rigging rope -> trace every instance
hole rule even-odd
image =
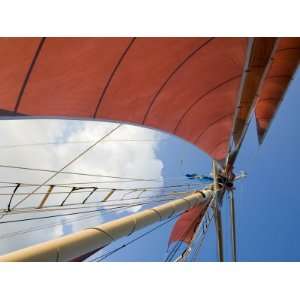
[[[117,191],[133,191],[131,190],[139,191],[143,190],[164,189],[169,189],[179,187],[189,187],[202,186],[206,183],[188,183],[184,184],[181,184],[165,186],[150,186],[146,187],[130,188],[101,187],[97,187],[98,190],[109,191],[113,189]],[[10,182],[4,181],[0,181],[0,184],[10,184],[12,185],[4,186],[0,186],[0,190],[2,188],[13,188],[18,184],[20,184],[20,188],[39,186],[40,186],[40,184],[23,183]],[[85,184],[102,183],[104,182],[76,182],[78,183],[52,184],[47,184],[41,186],[46,187],[47,187],[51,186],[65,188],[71,188],[75,186],[73,185]]]
[[[21,144],[1,145],[0,144],[0,149],[18,148],[20,147],[35,146],[52,145],[56,145],[75,144],[85,144],[95,142],[95,140],[91,140],[87,141],[75,141],[55,142],[45,142],[35,143]],[[160,142],[170,140],[168,138],[164,139],[152,139],[154,140],[148,139],[122,139],[108,140],[102,142],[157,142],[155,141]]]
[[[99,213],[95,213],[88,216],[84,216],[78,217],[74,220],[63,220],[56,222],[51,222],[44,224],[36,226],[32,226],[26,229],[11,232],[1,235],[0,236],[0,240],[3,239],[11,238],[21,234],[23,235],[24,234],[41,230],[53,227],[65,225],[70,223],[79,222],[82,220],[89,219],[96,217],[99,217]],[[101,216],[104,215],[106,215],[114,213],[115,211],[113,212],[109,212],[101,214]]]
[[[0,164],[0,168],[7,168],[25,170],[30,171],[45,172],[57,174],[50,178],[52,179],[58,174],[64,174],[75,175],[93,177],[109,178],[114,179],[121,179],[124,181],[116,181],[110,182],[104,181],[100,183],[112,183],[119,182],[117,183],[124,182],[148,181],[159,182],[167,180],[175,180],[182,179],[186,181],[188,180],[185,176],[175,177],[166,177],[162,179],[152,178],[138,178],[126,177],[114,176],[99,174],[95,174],[79,172],[63,171],[66,168],[77,159],[75,158],[74,160],[70,162],[62,168],[59,170],[44,169],[38,168],[34,168],[19,166]],[[94,146],[93,144],[85,153],[81,153],[81,154],[78,158],[84,154]],[[50,181],[50,179],[46,182]],[[44,185],[45,183],[41,184]]]
[[[202,246],[204,241],[210,225],[213,218],[212,216],[208,218],[208,222],[205,223],[205,227],[204,229],[204,224],[202,224],[203,229],[201,233],[200,234],[200,240],[198,244],[194,250],[194,252],[193,257],[191,252],[191,261],[196,261],[197,257],[198,257]]]
[[[68,216],[71,215],[85,214],[86,213],[103,211],[110,210],[110,209],[113,210],[119,208],[129,208],[142,205],[144,204],[148,204],[164,202],[171,200],[173,199],[164,199],[166,200],[162,200],[150,202],[141,202],[137,203],[118,206],[113,207],[109,209],[107,209],[103,208],[89,211],[73,212],[74,213],[63,214],[53,215],[47,216],[35,217],[20,219],[14,220],[0,221],[0,224],[15,223],[27,221],[38,220],[51,218]]]
[[[123,200],[122,201],[118,200],[111,200],[107,202],[102,202],[96,201],[83,204],[81,203],[73,203],[63,206],[58,205],[46,206],[44,208],[40,209],[35,207],[25,208],[9,211],[11,212],[4,211],[1,213],[8,216],[17,214],[34,213],[40,213],[52,211],[58,211],[80,209],[85,209],[93,207],[108,207],[120,204],[132,204],[136,202],[132,201],[126,201],[128,200],[149,199],[153,198],[157,199],[161,199],[167,196],[171,197],[175,197],[177,193],[176,194],[151,196],[145,197],[140,197]],[[149,201],[145,201],[145,203],[155,203],[158,201],[152,200]],[[161,201],[167,201],[174,198],[169,198],[168,199],[164,199]],[[99,204],[97,205],[90,205],[88,204]],[[112,202],[116,202],[117,203],[109,204]],[[77,204],[77,207],[73,207],[76,206]]]
[[[135,238],[126,243],[121,246],[116,248],[101,255],[91,260],[91,261],[96,262],[94,261],[98,262],[102,261],[108,257],[112,255],[122,249],[133,243],[142,238],[153,232],[163,226],[169,223],[176,218],[183,214],[185,212],[181,213],[171,217],[162,223],[147,231]]]
[[[197,227],[193,237],[191,241],[188,245],[188,246],[183,252],[175,261],[181,261],[179,262],[186,261],[187,257],[191,255],[192,254],[194,249],[193,246],[198,237],[197,235],[202,227],[202,231],[201,233],[200,231],[200,236],[202,232],[204,235],[206,229],[207,231],[212,217],[210,215],[210,208],[211,210],[214,203],[214,200],[211,200],[206,210],[206,211]]]
[[[23,213],[28,211],[28,209],[32,209],[36,211],[37,212],[41,212],[45,211],[45,209],[57,208],[61,210],[66,207],[78,205],[84,205],[89,206],[90,204],[94,204],[96,203],[109,205],[105,203],[118,202],[118,203],[122,202],[123,203],[131,200],[144,199],[150,199],[155,198],[157,199],[165,197],[178,195],[183,194],[185,194],[193,191],[173,191],[173,192],[165,194],[150,195],[146,196],[141,196],[123,199],[122,198],[109,200],[108,202],[100,201],[87,202],[83,203],[81,200],[81,202],[69,203],[62,206],[60,205],[61,204],[44,206],[43,208],[35,207],[28,207],[17,209],[8,210],[2,209],[2,213],[5,213],[5,215],[9,215],[17,213]],[[66,192],[57,192],[60,193],[68,193]]]
[[[183,243],[183,241],[191,229],[197,224],[198,220],[194,220],[182,234],[179,241],[176,242],[173,248],[165,260],[167,262],[168,262],[172,261],[175,255],[176,254],[180,247]]]
[[[1,164],[0,167],[3,168],[19,169],[23,170],[34,171],[42,172],[66,174],[72,175],[76,175],[94,177],[108,178],[117,179],[123,179],[129,181],[129,182],[134,181],[162,181],[158,179],[146,179],[136,178],[126,177],[114,176],[98,174],[94,174],[79,172],[75,172],[63,171],[65,168],[69,166],[72,162],[71,162],[59,170],[54,170],[48,169],[34,168],[19,166]],[[83,152],[82,155],[84,154]]]
[[[57,211],[65,211],[82,209],[86,209],[98,207],[111,207],[122,204],[127,204],[127,205],[136,203],[138,203],[133,201],[123,203],[125,202],[121,201],[123,202],[118,201],[118,203],[112,204],[108,204],[96,202],[99,204],[97,205],[83,205],[75,207],[66,207],[56,206],[53,208],[48,208],[48,207],[41,209],[34,208],[14,211],[9,212],[9,214],[5,213],[8,216],[24,214],[29,213],[41,213]],[[153,201],[146,201],[142,203],[155,203],[160,200],[155,201],[151,200]],[[168,201],[173,199],[175,198],[170,198],[166,199],[162,199],[161,201]],[[159,199],[162,197],[156,197]],[[105,205],[100,205],[103,204]]]
[[[0,193],[0,196],[14,196],[12,195],[18,196],[22,196],[30,194],[30,192],[26,193]],[[69,192],[51,192],[51,195],[59,195],[64,194],[68,194],[71,192],[67,191]],[[73,191],[72,194],[82,194],[87,193],[90,191]],[[47,193],[45,192],[42,192],[38,193],[33,194],[35,195],[47,195]],[[122,198],[119,200],[127,200],[134,199],[136,198]],[[97,190],[94,192],[103,192],[102,190],[98,190],[98,187]],[[145,195],[144,199],[146,197]],[[165,194],[168,195],[170,194]],[[112,190],[114,190],[113,188]],[[119,189],[118,191],[120,191]],[[134,192],[136,192],[135,190]]]
[[[16,204],[15,204],[13,208],[14,208],[20,204],[27,199],[30,195],[34,194],[37,190],[39,190],[41,186],[47,183],[59,174],[65,169],[76,161],[80,158],[97,145],[101,142],[107,137],[117,130],[122,126],[122,124],[118,124],[116,127],[109,131],[109,132],[99,139],[94,143],[76,156],[70,161],[66,164],[62,168],[57,171],[51,176],[46,180],[38,187],[28,195],[26,196],[22,199]]]
[[[119,208],[112,211],[108,210],[104,211],[100,216],[98,212],[94,213],[90,213],[92,214],[88,216],[80,216],[78,217],[74,220],[63,220],[61,221],[44,224],[43,225],[33,226],[27,229],[4,234],[0,236],[0,239],[3,239],[13,237],[17,235],[36,231],[48,228],[54,227],[59,225],[63,225],[71,223],[78,222],[82,220],[88,219],[105,215],[108,215],[123,210],[123,208]],[[66,216],[67,218],[71,216]],[[170,199],[168,200],[172,200],[174,199]],[[136,205],[139,206],[140,204]]]
[[[166,261],[172,261],[175,255],[183,243],[183,241],[191,229],[196,225],[199,220],[197,218],[194,222],[193,221],[184,233],[183,231],[182,237],[181,235],[180,240],[178,240],[173,248],[165,260]],[[206,220],[207,215],[209,215],[209,210],[213,204],[213,200],[212,199],[206,209],[206,211],[202,217],[199,224],[198,224],[191,242],[188,244],[188,248],[184,250],[183,254],[181,254],[181,257],[183,257],[183,255],[192,244],[196,237],[197,231],[199,230],[200,226],[205,226],[203,225]]]

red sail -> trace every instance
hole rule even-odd
[[[172,230],[169,240],[169,245],[173,242],[178,241],[182,241],[186,243],[190,243],[198,226],[202,219],[207,209],[208,205],[207,203],[204,204],[191,209],[179,217]]]
[[[277,110],[281,102],[285,92],[299,64],[300,58],[300,38],[281,38],[278,43],[276,50],[273,56],[273,60],[263,85],[257,105],[255,110],[257,127],[259,142],[262,143],[266,133]]]
[[[17,115],[48,117],[60,117],[76,119],[96,119],[122,121],[159,129],[176,135],[194,144],[216,159],[221,160],[227,155],[237,97],[244,65],[248,44],[248,38],[75,38],[0,38],[0,116],[12,118]]]
[[[121,121],[156,128],[176,135],[194,144],[214,158],[220,161],[226,157],[233,130],[233,121],[238,101],[242,107],[236,117],[236,130],[243,130],[251,107],[244,107],[248,103],[255,103],[253,96],[259,94],[258,87],[262,87],[262,94],[256,111],[259,134],[263,134],[295,68],[299,57],[299,38],[281,38],[270,73],[265,81],[256,75],[255,64],[248,77],[249,58],[259,58],[264,55],[268,56],[264,47],[251,47],[253,39],[243,38],[53,38],[0,38],[0,117],[7,118],[23,115],[27,116],[95,119]],[[269,38],[255,38],[253,45],[268,43]],[[268,66],[262,65],[261,73],[268,72]]]

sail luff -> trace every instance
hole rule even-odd
[[[194,193],[181,199],[174,200],[162,205],[139,212],[131,215],[90,228],[56,239],[6,254],[0,257],[0,262],[25,261],[68,261],[81,256],[96,249],[103,247],[120,238],[130,235],[136,231],[158,222],[169,218],[175,214],[197,206],[203,203],[211,200],[214,194],[212,190],[203,190]]]
[[[251,46],[252,47],[248,56],[248,60],[246,63],[245,76],[241,83],[239,97],[237,105],[233,127],[232,136],[235,146],[234,150],[228,154],[226,165],[226,173],[230,172],[238,155],[240,149],[246,134],[251,119],[251,115],[254,110],[267,73],[272,63],[272,57],[275,53],[278,42],[278,38],[255,38]]]
[[[255,38],[253,42],[251,52],[246,63],[246,67],[245,69],[246,75],[244,79],[241,83],[240,92],[238,103],[237,112],[235,117],[233,133],[233,137],[236,147],[239,147],[243,140],[248,126],[249,118],[254,108],[264,79],[271,64],[271,59],[277,44],[277,38]]]
[[[279,39],[277,48],[272,60],[272,64],[269,70],[263,85],[262,90],[255,109],[257,132],[259,144],[262,144],[265,136],[269,129],[279,107],[296,72],[300,62],[300,38],[290,37],[283,37]]]

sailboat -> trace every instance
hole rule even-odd
[[[258,140],[262,144],[296,70],[300,60],[300,38],[274,37],[244,38],[198,38],[0,38],[0,115],[0,119],[59,118],[81,120],[96,120],[119,122],[113,129],[71,160],[62,169],[50,171],[50,176],[19,201],[13,201],[22,183],[14,183],[5,208],[2,212],[1,218],[18,213],[23,213],[28,209],[39,212],[49,208],[47,201],[56,188],[50,181],[59,174],[64,174],[66,168],[126,123],[159,130],[179,137],[193,144],[209,155],[212,161],[212,174],[205,177],[199,174],[186,174],[192,184],[206,180],[205,186],[179,198],[93,227],[2,255],[0,261],[83,261],[121,238],[130,236],[157,223],[157,228],[172,220],[176,220],[169,239],[170,251],[166,260],[179,262],[190,261],[197,256],[211,222],[215,223],[219,261],[224,261],[222,218],[222,204],[225,194],[230,195],[232,260],[237,261],[237,251],[234,192],[236,180],[244,176],[235,174],[234,166],[248,129],[251,117],[255,116]],[[56,206],[69,210],[68,199],[73,193],[86,192],[79,205],[87,205],[92,195],[98,191],[98,186],[85,187],[73,185],[62,202]],[[100,202],[108,204],[116,189],[110,189]],[[31,197],[39,194],[41,198],[33,207],[25,205]],[[128,242],[132,242],[153,230],[153,228]],[[47,192],[40,193],[41,188],[47,187]],[[109,251],[101,257],[108,257]]]

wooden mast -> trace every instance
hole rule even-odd
[[[231,228],[231,232],[232,250],[232,258],[235,263],[237,260],[237,254],[236,235],[236,226],[235,215],[235,211],[234,196],[233,191],[230,191],[230,210]]]
[[[56,239],[29,247],[0,256],[0,262],[43,261],[69,261],[89,252],[103,247],[120,238],[130,235],[138,230],[146,227],[155,223],[169,218],[175,214],[186,210],[213,199],[214,191],[208,189],[192,193],[192,194],[181,199],[174,200],[162,205],[139,212],[131,215],[90,228]]]
[[[224,261],[223,248],[223,235],[222,224],[221,211],[219,205],[220,202],[223,196],[223,190],[220,190],[217,179],[218,175],[217,164],[214,160],[213,163],[213,170],[214,186],[214,190],[216,194],[214,200],[214,214],[216,230],[217,242],[219,261],[222,262]]]

